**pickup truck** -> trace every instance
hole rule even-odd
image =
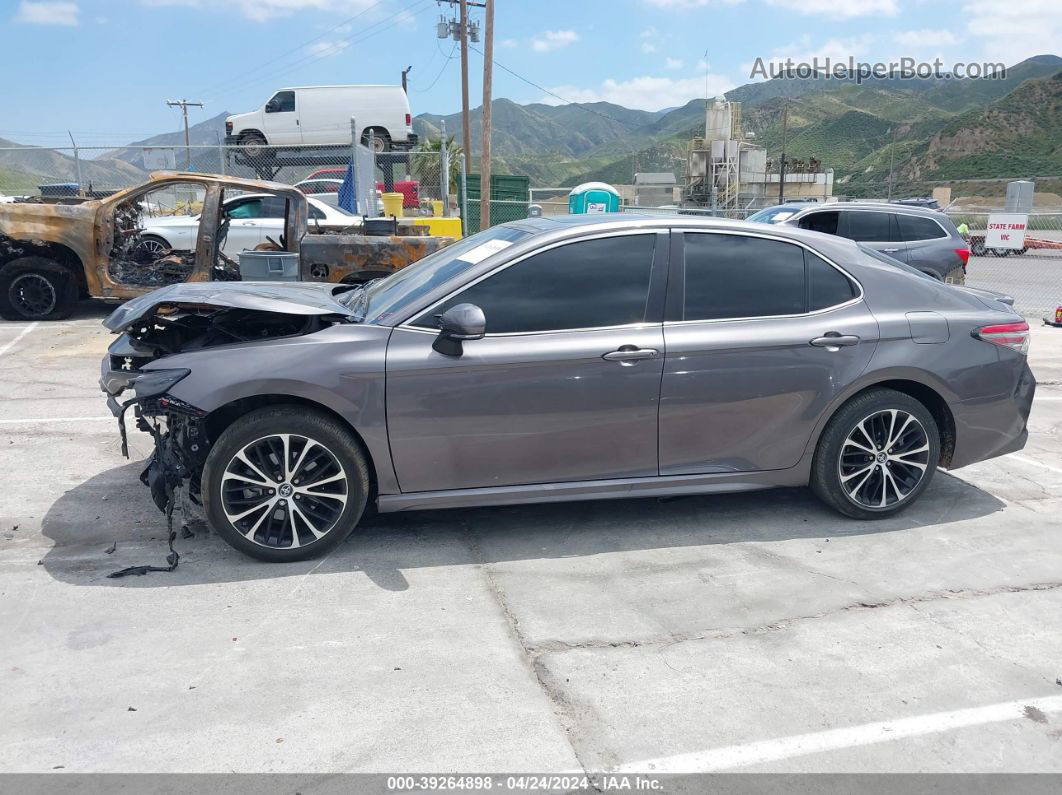
[[[307,198],[295,187],[278,183],[199,173],[155,172],[144,184],[98,199],[68,206],[23,201],[0,204],[0,316],[9,320],[58,320],[70,315],[80,297],[122,301],[173,283],[240,280],[239,265],[223,252],[231,220],[225,212],[226,200],[245,193],[269,194],[287,201],[282,233],[258,246],[301,253],[305,244],[307,256],[300,256],[300,280],[350,284],[385,275],[453,242],[451,238],[419,236],[365,237],[356,226],[339,234],[307,234],[318,231],[308,219]],[[200,217],[193,249],[169,250],[145,233],[155,219],[183,215]]]

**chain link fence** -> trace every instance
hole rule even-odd
[[[401,193],[403,215],[456,215],[460,164],[441,150],[374,152],[371,139],[368,146],[319,146],[287,147],[218,145],[214,146],[138,147],[107,148],[101,147],[53,148],[31,147],[0,148],[0,201],[28,198],[57,201],[100,198],[145,182],[153,171],[171,170],[265,180],[299,187],[304,193],[327,203],[336,203],[355,149],[359,152],[355,180],[371,194],[374,189],[379,195],[358,209],[361,215],[382,215],[382,196],[385,192]]]

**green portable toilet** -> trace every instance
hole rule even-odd
[[[606,183],[598,182],[587,182],[573,188],[569,195],[569,214],[584,214],[620,212],[620,195],[616,189]]]

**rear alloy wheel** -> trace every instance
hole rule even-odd
[[[915,501],[932,479],[939,456],[939,433],[933,417],[921,403],[908,395],[887,389],[876,389],[858,396],[843,407],[831,420],[820,440],[813,465],[811,485],[817,496],[840,512],[855,518],[876,518],[895,513]]]
[[[231,425],[221,436],[208,458],[203,477],[208,518],[225,540],[238,549],[260,559],[279,562],[299,560],[320,554],[336,546],[352,531],[364,509],[368,490],[367,466],[357,443],[339,423],[325,415],[290,406],[254,411]]]
[[[72,273],[55,261],[42,257],[24,257],[8,263],[0,273],[0,316],[8,320],[59,320],[68,317],[76,306],[78,295],[77,283]]]

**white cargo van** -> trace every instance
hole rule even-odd
[[[226,121],[226,143],[243,146],[248,155],[254,156],[262,152],[265,146],[286,146],[306,144],[349,144],[351,140],[351,117],[355,117],[363,143],[367,143],[371,129],[376,151],[414,148],[418,138],[412,131],[412,120],[407,95],[400,85],[348,85],[285,88],[278,91],[258,110],[228,117]]]

